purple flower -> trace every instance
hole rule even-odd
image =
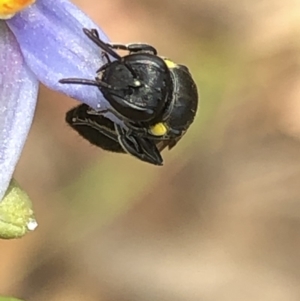
[[[102,31],[83,13],[75,6],[66,0],[38,0],[34,4],[7,20],[0,20],[0,142],[0,200],[1,200],[9,184],[32,122],[36,104],[38,88],[38,81],[52,89],[58,91],[87,104],[95,109],[105,109],[110,106],[97,88],[80,85],[65,85],[57,83],[60,79],[69,77],[88,78],[93,79],[97,69],[104,63],[100,54],[100,49],[84,35],[82,28],[95,28],[104,41],[108,40]]]

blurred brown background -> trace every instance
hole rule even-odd
[[[21,240],[1,241],[0,294],[12,295],[31,301],[93,300],[106,301],[201,301],[300,300],[300,37],[300,2],[296,0],[138,0],[76,0],[77,4],[98,23],[114,42],[144,41],[155,45],[160,53],[189,66],[197,81],[201,96],[201,107],[195,122],[186,135],[173,151],[164,151],[165,167],[153,167],[127,156],[108,153],[90,145],[64,124],[64,113],[76,102],[42,87],[34,124],[16,172],[16,178],[33,200],[39,226],[37,230]]]

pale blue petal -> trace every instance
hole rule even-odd
[[[35,109],[38,89],[38,83],[36,78],[30,70],[26,66],[17,42],[3,20],[0,23],[0,88],[0,200],[1,200],[8,186],[26,140],[32,122]]]
[[[60,84],[58,83],[59,79],[72,77],[81,78],[94,79],[97,70],[104,62],[101,56],[100,49],[93,42],[88,39],[82,31],[82,28],[94,28],[98,30],[100,37],[106,41],[108,40],[100,28],[75,6],[68,1],[64,0],[39,0],[33,5],[6,22],[14,33],[19,43],[26,62],[31,69],[40,81],[52,89],[56,90],[87,104],[95,109],[101,108],[105,109],[109,106],[108,102],[104,99],[98,88],[89,86]]]

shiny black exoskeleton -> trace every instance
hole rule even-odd
[[[126,118],[128,122],[148,122],[152,124],[159,122],[164,112],[170,91],[170,87],[172,84],[171,77],[165,62],[160,58],[149,53],[138,53],[141,49],[139,44],[139,50],[132,50],[137,44],[129,46],[130,50],[137,53],[133,54],[130,54],[122,58],[108,63],[100,68],[97,75],[96,81],[100,89],[104,96],[109,102],[115,110],[115,114],[120,115],[122,119]],[[108,84],[110,87],[101,86],[103,83]],[[121,48],[114,44],[113,47]]]
[[[152,143],[154,148],[160,150],[167,146],[171,149],[184,134],[194,119],[198,104],[198,96],[196,86],[186,66],[176,64],[168,59],[157,56],[157,50],[150,45],[144,44],[108,44],[99,39],[97,31],[84,29],[85,34],[104,51],[103,56],[107,58],[107,63],[98,70],[95,80],[70,78],[60,80],[60,83],[80,84],[97,86],[112,106],[111,112],[120,118],[124,123],[125,127],[115,126],[115,134],[126,138],[122,140],[133,139],[135,142],[134,151],[125,144],[120,143],[125,152],[132,154],[142,160],[148,162],[158,155],[151,147],[153,153],[150,160],[140,157],[140,150],[139,143]],[[130,53],[122,57],[113,50],[117,49],[126,50]],[[106,112],[92,112],[87,110],[88,115],[100,115]],[[98,123],[102,125],[103,119],[99,118]],[[116,60],[111,61],[109,55]],[[161,165],[158,160],[156,165]]]
[[[143,161],[156,165],[162,165],[163,161],[159,151],[153,141],[146,138],[137,137],[133,135],[127,135],[121,127],[102,115],[98,114],[94,111],[89,106],[82,104],[68,111],[66,115],[66,121],[71,127],[92,144],[109,151],[120,153],[129,153]]]

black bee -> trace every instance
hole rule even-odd
[[[115,151],[118,147],[114,144],[118,142],[123,151],[131,154],[144,161],[158,165],[162,165],[160,151],[167,146],[171,148],[181,139],[193,121],[198,107],[198,95],[196,85],[186,66],[179,65],[166,58],[158,56],[155,48],[147,44],[109,44],[102,41],[96,30],[84,29],[84,33],[103,50],[103,54],[108,62],[97,71],[95,80],[70,78],[59,80],[64,84],[78,84],[89,85],[98,87],[112,107],[110,111],[124,122],[124,127],[115,124],[103,116],[103,111],[97,112],[83,105],[77,111],[73,108],[67,115],[67,122],[86,139],[104,149]],[[72,122],[76,120],[76,112],[81,112],[85,111],[86,128],[94,129],[97,122],[99,138],[112,139],[111,144],[107,143],[103,144],[91,140],[88,131],[83,132]],[[127,50],[129,54],[121,57],[115,50]],[[111,129],[114,137],[107,135],[106,129]],[[73,119],[68,118],[72,114]],[[110,60],[110,55],[114,60]]]

